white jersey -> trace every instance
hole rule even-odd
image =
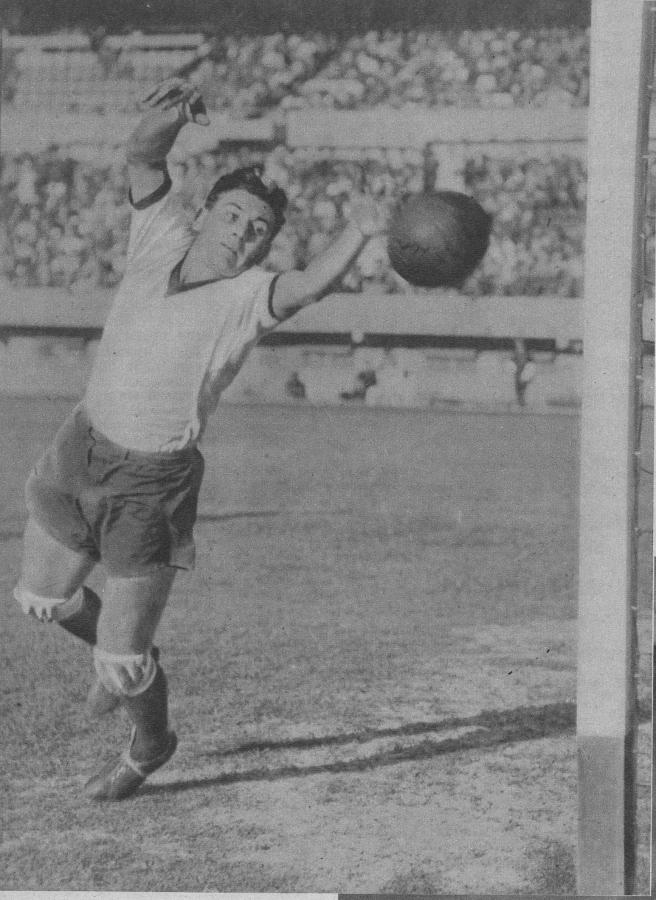
[[[190,247],[194,236],[180,202],[164,185],[147,203],[136,204],[132,218],[125,274],[105,325],[84,401],[90,420],[97,429],[120,446],[147,452],[173,452],[198,442],[222,392],[235,377],[250,350],[260,337],[278,324],[270,305],[274,274],[256,266],[234,277],[167,294],[171,273]]]

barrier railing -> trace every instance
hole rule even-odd
[[[580,349],[583,330],[580,300],[553,296],[523,297],[490,296],[473,298],[453,292],[410,292],[402,294],[386,294],[370,290],[361,293],[336,293],[300,312],[277,329],[278,334],[301,335],[336,334],[366,336],[370,334],[425,336],[449,336],[457,338],[503,338],[550,341],[556,350]],[[6,340],[15,336],[78,336],[89,340],[99,338],[113,298],[113,292],[101,289],[75,294],[59,288],[13,288],[5,285],[2,290],[2,308],[0,312],[0,340]],[[644,310],[643,335],[646,342],[654,342],[654,309],[648,304]]]
[[[429,143],[452,145],[481,145],[500,148],[515,144],[528,144],[532,152],[544,144],[552,151],[577,152],[585,148],[587,117],[585,109],[553,110],[494,110],[445,108],[437,110],[410,112],[386,110],[384,114],[373,110],[353,111],[299,112],[253,119],[235,119],[226,114],[213,113],[210,127],[189,126],[181,133],[176,150],[191,154],[215,148],[223,142],[275,142],[291,147],[390,147],[422,148]],[[73,144],[122,146],[137,122],[139,116],[127,114],[94,115],[53,110],[45,116],[39,111],[5,106],[1,113],[2,151],[9,154],[33,150],[55,143],[65,147]],[[651,137],[656,137],[656,124]]]

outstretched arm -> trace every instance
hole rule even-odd
[[[284,320],[302,308],[320,299],[343,276],[362,249],[369,238],[385,231],[385,218],[378,203],[371,198],[359,196],[352,200],[349,221],[341,234],[330,246],[313,258],[303,271],[295,270],[283,273],[277,278],[272,299],[272,309],[277,319]]]
[[[188,122],[204,125],[210,124],[201,95],[195,86],[179,78],[171,78],[160,83],[143,100],[147,110],[127,142],[126,153],[132,201],[136,203],[153,193],[166,179],[166,157],[172,147],[181,128]]]

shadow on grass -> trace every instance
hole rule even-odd
[[[420,761],[451,753],[490,749],[498,746],[574,733],[576,722],[576,705],[571,701],[537,706],[530,706],[502,711],[486,711],[471,717],[454,717],[434,722],[409,723],[400,727],[276,741],[249,742],[230,749],[202,754],[203,758],[224,759],[254,752],[308,750],[353,743],[361,745],[386,738],[436,735],[406,747],[398,744],[365,756],[312,765],[265,766],[157,785],[145,785],[140,794],[155,794],[259,781],[275,781],[287,778],[312,776],[318,774],[360,772],[405,762]],[[650,721],[650,710],[642,703],[638,711],[639,721]],[[438,733],[468,728],[467,733],[440,738]]]
[[[575,732],[576,706],[570,701],[539,706],[532,706],[503,711],[487,711],[471,717],[452,718],[434,722],[410,723],[401,727],[277,741],[249,742],[230,749],[203,754],[204,758],[223,759],[253,752],[315,749],[352,743],[361,745],[385,738],[436,735],[408,746],[395,745],[362,757],[311,765],[266,766],[158,785],[146,785],[141,794],[180,791],[246,782],[269,781],[328,773],[343,773],[365,771],[402,762],[420,761],[446,754],[471,750],[483,750],[501,745],[556,736]],[[438,733],[468,728],[467,733],[440,738]]]
[[[480,732],[455,739],[457,746],[450,747],[449,739],[441,740],[438,747],[447,747],[446,752],[457,749],[467,740],[473,740],[476,746],[483,747],[490,738],[493,743],[532,739],[566,731],[575,725],[575,703],[558,703],[538,707],[532,706],[503,711],[487,711],[471,717],[453,717],[437,721],[410,723],[396,727],[284,740],[246,742],[231,748],[209,752],[201,755],[213,758],[225,758],[237,756],[244,753],[278,750],[302,750],[355,743],[363,744],[383,738],[404,737],[448,731],[461,728],[480,728]]]

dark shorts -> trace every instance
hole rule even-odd
[[[193,530],[204,466],[203,456],[195,447],[172,453],[147,453],[126,449],[112,442],[92,427],[83,408],[78,405],[67,419],[29,477],[26,487],[26,500],[29,513],[43,529],[63,545],[103,563],[110,575],[126,577],[145,574],[166,566],[187,569],[193,568],[195,557]]]

